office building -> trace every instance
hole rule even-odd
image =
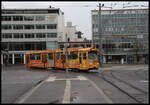
[[[98,10],[93,10],[91,11],[92,21],[92,41],[94,45],[98,48],[99,48],[99,41],[103,42],[102,43],[103,55],[103,62],[106,63],[148,63],[149,59],[149,55],[148,51],[149,47],[148,45],[149,41],[149,34],[148,30],[149,24],[148,19],[149,13],[148,9],[118,9],[114,10],[101,10],[101,38],[99,38],[98,25],[99,27],[98,20]]]
[[[61,42],[63,37],[64,37],[64,13],[58,8],[49,8],[45,9],[2,9],[2,16],[1,21],[2,25],[1,30],[2,31],[1,36],[1,64],[4,64],[2,63],[7,62],[6,59],[7,57],[9,64],[24,64],[25,62],[25,52],[31,50],[39,50],[52,49],[56,49],[58,46],[58,42]]]

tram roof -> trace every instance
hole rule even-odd
[[[37,50],[27,51],[26,54],[31,54],[44,53],[57,52],[63,52],[63,50],[59,49],[55,49],[57,50]],[[73,47],[74,48],[69,48],[66,50],[71,51],[95,51],[98,50],[94,47],[85,48],[81,48]]]
[[[92,51],[90,50],[96,51],[97,49],[93,47],[85,48],[80,48],[74,47],[76,48],[68,48],[68,51]]]
[[[41,53],[45,53],[54,52],[54,50],[33,50],[31,51],[27,51],[26,54],[32,54]]]
[[[95,51],[97,50],[97,49],[93,47],[88,47],[90,48],[80,48],[77,50],[82,51],[93,51],[91,50]]]

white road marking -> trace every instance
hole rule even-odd
[[[63,99],[62,103],[70,103],[70,93],[71,85],[69,84],[71,84],[69,79],[67,80],[66,81],[66,86]]]
[[[85,77],[80,75],[79,77],[78,75],[78,79],[81,80],[87,80],[87,78],[85,78]]]
[[[44,81],[49,82],[50,82],[54,81],[56,77],[50,77]]]
[[[46,78],[46,80],[41,82],[41,83],[34,87],[28,92],[26,93],[13,103],[21,103],[25,102],[26,99],[34,93],[32,92],[36,92],[34,91],[41,86],[44,82],[49,82],[54,81],[56,77],[51,77],[49,76],[47,80]]]
[[[44,82],[43,80],[42,82],[35,87],[34,87],[28,92],[22,96],[16,101],[13,103],[21,103],[25,102],[26,99],[30,96],[31,96],[32,93],[35,92],[36,89],[41,86]]]
[[[140,82],[150,82],[147,80],[140,80]]]
[[[104,93],[93,81],[89,80],[90,82],[97,90],[104,98],[106,101],[106,102],[110,103],[114,103],[111,101],[112,100],[108,98]]]
[[[79,80],[76,78],[66,78],[68,79],[63,78],[61,79],[54,79],[57,80]]]
[[[13,103],[24,103],[27,99],[28,98],[34,93],[32,92],[36,92],[34,91],[39,88],[44,82],[51,82],[57,80],[66,80],[66,86],[63,99],[62,103],[70,103],[70,98],[71,84],[71,80],[89,80],[90,82],[98,91],[104,98],[108,103],[113,103],[103,92],[94,82],[90,80],[85,77],[80,75],[81,76],[77,76],[77,78],[62,79],[56,79],[56,77],[50,77],[50,76],[45,80],[41,82],[41,83],[34,87],[28,92],[22,96],[17,100]]]
[[[66,79],[67,78],[55,79],[56,80],[86,80],[88,79],[81,75],[79,76],[76,77],[78,78],[68,78]]]

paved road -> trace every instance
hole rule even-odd
[[[11,103],[15,101],[15,100],[34,86],[39,82],[47,77],[50,73],[46,71],[39,70],[35,71],[30,71],[25,68],[25,66],[21,66],[23,65],[19,66],[14,66],[4,67],[2,73],[1,71],[2,75],[2,78],[1,76],[2,82],[2,103]]]
[[[145,66],[144,64],[143,68],[133,66],[127,67],[129,66],[115,67],[111,67],[111,69],[105,68],[106,69],[103,68],[96,72],[92,71],[91,72],[75,71],[71,71],[70,70],[68,74],[63,70],[54,70],[46,69],[48,70],[40,69],[35,69],[29,70],[24,66],[16,66],[4,67],[3,71],[2,72],[2,103],[148,103],[148,81],[148,70],[147,65]]]

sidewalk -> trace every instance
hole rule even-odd
[[[133,64],[135,65],[123,64],[103,64],[103,66],[98,69],[101,70],[115,70],[113,69],[118,70],[122,70],[120,69],[125,70],[136,70],[143,69],[147,69],[150,67],[148,66],[150,65],[146,64],[141,65],[143,64],[137,65]]]

